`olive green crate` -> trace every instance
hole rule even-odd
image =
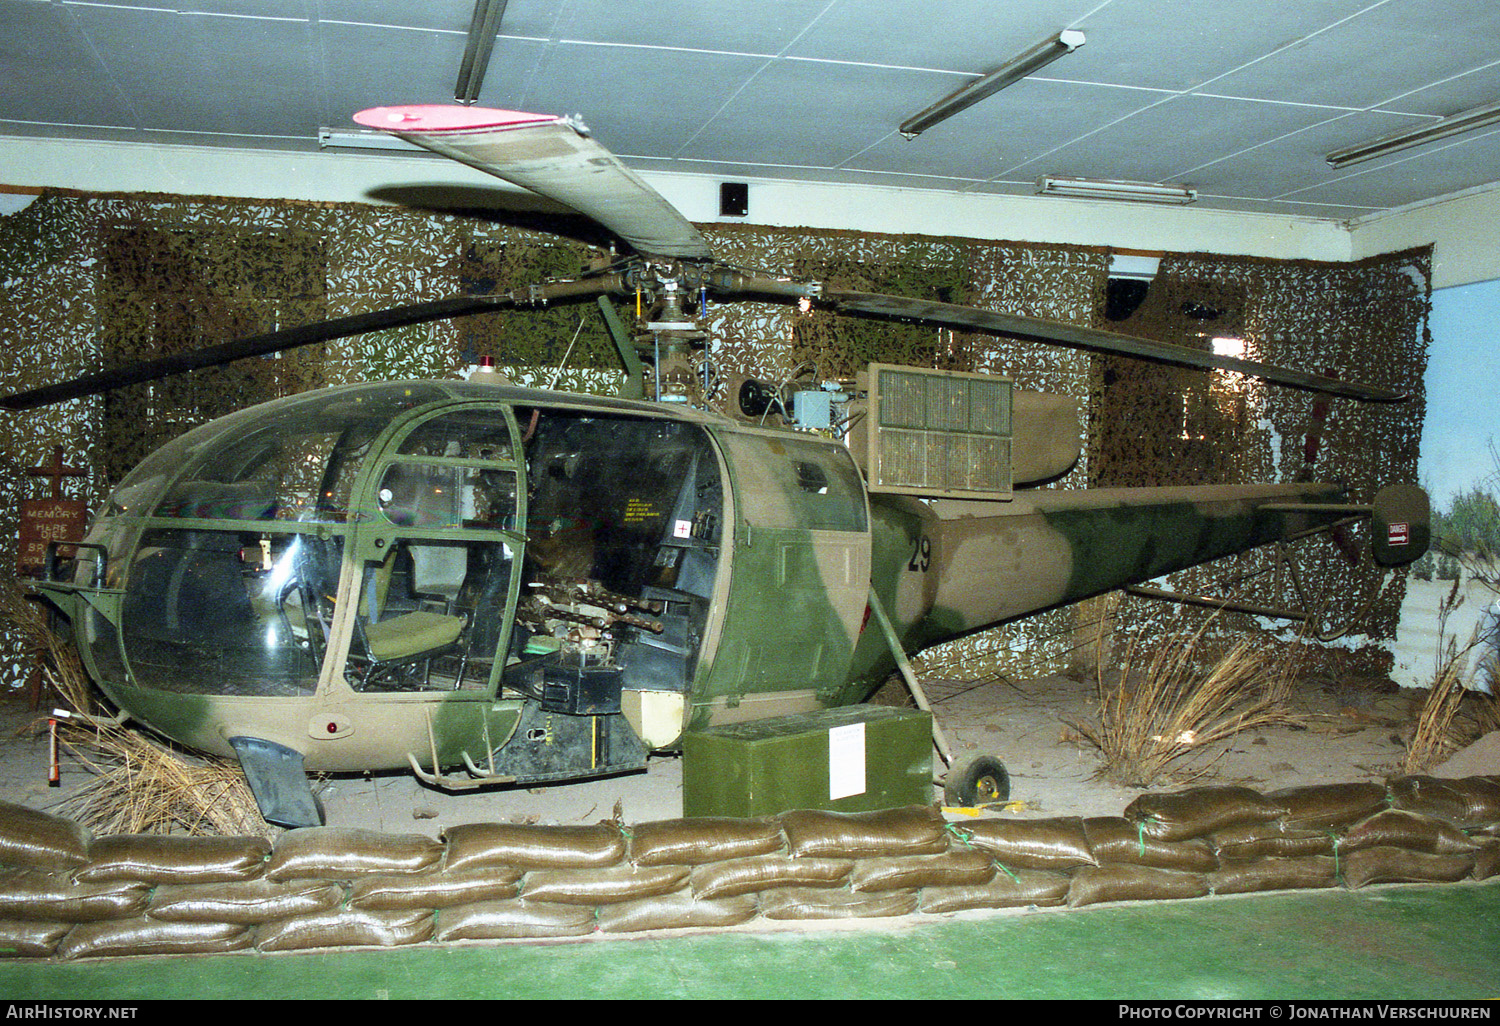
[[[688,731],[683,738],[683,817],[729,816],[745,818],[774,815],[799,808],[857,813],[933,802],[933,747],[931,714],[913,709],[860,705]]]

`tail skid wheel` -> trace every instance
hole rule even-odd
[[[951,767],[944,781],[945,802],[952,807],[970,808],[1007,801],[1010,795],[1010,781],[1008,771],[1000,760],[992,756],[980,755],[961,760]]]

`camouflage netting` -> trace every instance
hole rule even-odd
[[[1119,816],[946,821],[936,809],[919,806],[868,813],[798,811],[762,819],[685,819],[625,826],[613,820],[587,825],[472,824],[450,827],[437,838],[330,827],[293,830],[276,839],[139,835],[93,836],[72,820],[0,802],[0,954],[58,960],[162,954],[281,951],[560,938],[738,926],[760,920],[868,919],[1004,908],[1060,907],[1296,889],[1490,880],[1500,876],[1500,776],[1448,780],[1410,775],[1386,782],[1307,786],[1265,794],[1243,787],[1205,787],[1138,797]]]
[[[1200,255],[1166,257],[1142,304],[1117,327],[1130,333],[1199,348],[1243,342],[1243,358],[1381,386],[1411,398],[1400,404],[1357,403],[1263,384],[1222,372],[1204,375],[1111,358],[1096,359],[1088,436],[1091,486],[1119,486],[1309,480],[1342,482],[1352,503],[1369,503],[1384,484],[1415,481],[1425,405],[1424,385],[1430,300],[1430,252],[1423,249],[1350,264],[1305,263]],[[1276,548],[1263,549],[1172,576],[1165,587],[1184,594],[1224,596],[1261,606],[1310,608],[1321,616],[1310,632],[1305,672],[1381,677],[1387,672],[1405,587],[1405,572],[1387,573],[1370,562],[1365,525],[1296,545],[1288,565]],[[1115,645],[1156,637],[1212,614],[1135,598],[1112,610]],[[1215,628],[1223,637],[1241,636],[1256,623],[1246,614],[1222,614]],[[1300,633],[1287,627],[1278,634],[1286,640]]]
[[[1302,443],[1322,423],[1315,471],[1348,480],[1356,500],[1365,501],[1378,481],[1413,480],[1421,421],[1428,255],[1400,254],[1356,264],[1287,263],[1207,256],[1168,256],[1130,330],[1201,347],[1219,333],[1244,338],[1248,356],[1397,386],[1413,393],[1415,401],[1395,409],[1336,401],[1325,418],[1308,394],[1147,367],[1133,374],[1074,350],[936,329],[800,313],[791,305],[741,304],[713,308],[709,355],[720,384],[736,372],[780,381],[811,369],[826,377],[850,376],[872,360],[1008,374],[1022,387],[1077,396],[1089,431],[1084,460],[1056,486],[1289,479],[1303,467]],[[265,330],[453,295],[519,287],[552,276],[572,276],[599,254],[582,242],[478,218],[355,204],[45,193],[23,211],[0,219],[0,375],[8,392]],[[612,392],[620,378],[613,348],[592,303],[394,329],[20,414],[4,414],[0,445],[0,566],[14,567],[18,500],[45,487],[24,474],[62,444],[66,459],[90,472],[64,484],[65,494],[98,505],[114,481],[159,443],[230,409],[324,385],[381,378],[453,375],[490,355],[520,383],[550,383],[566,353],[557,388]],[[1109,252],[1081,247],[712,224],[703,230],[724,261],[755,271],[824,278],[836,287],[901,293],[1083,324],[1105,324]],[[927,665],[954,675],[1042,672],[1065,667],[1099,618],[1095,605],[1041,615],[937,651]],[[1324,547],[1308,559],[1308,591],[1333,600],[1335,621],[1383,577],[1372,569],[1335,566]],[[1405,580],[1399,574],[1361,626],[1350,656],[1367,672],[1382,673]],[[19,687],[31,658],[8,632],[0,637],[0,689]],[[1133,599],[1115,620],[1121,636],[1156,630],[1163,609]],[[1176,583],[1181,590],[1206,591],[1226,570],[1220,565]],[[1258,572],[1262,561],[1228,568]]]

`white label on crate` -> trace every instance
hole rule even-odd
[[[865,723],[855,723],[831,728],[828,736],[829,794],[830,801],[864,793],[866,789],[865,738]]]

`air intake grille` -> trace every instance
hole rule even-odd
[[[1011,494],[1011,381],[991,376],[871,365],[871,411],[875,429],[870,434],[871,490],[955,496],[994,497]]]

